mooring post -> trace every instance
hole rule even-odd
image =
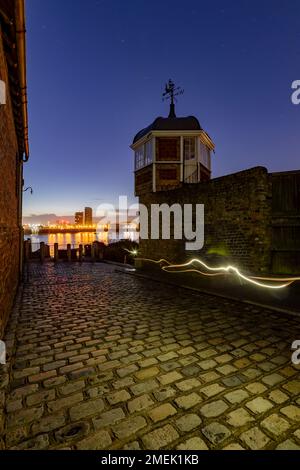
[[[102,261],[104,258],[104,251],[102,246],[98,245],[98,257],[99,261]]]
[[[136,269],[139,269],[143,267],[143,261],[141,259],[137,258],[135,258],[134,261],[134,265]]]
[[[71,244],[68,244],[67,247],[67,258],[68,262],[71,262],[72,253],[71,252]]]
[[[46,243],[42,242],[40,244],[40,259],[41,263],[44,263],[45,257],[45,244]]]
[[[95,262],[95,253],[96,255],[95,250],[95,243],[92,243],[91,250],[91,256],[92,262]]]
[[[94,244],[95,256],[95,258],[98,262],[99,258],[99,245],[97,241],[95,241]]]
[[[54,246],[54,261],[57,262],[58,262],[59,256],[58,243],[55,243]]]
[[[79,246],[79,262],[82,262],[83,260],[83,246],[81,243]]]
[[[33,257],[32,256],[32,246],[31,239],[29,238],[27,239],[29,250],[29,258]]]
[[[24,258],[25,262],[28,262],[29,261],[30,251],[29,253],[30,248],[29,245],[29,241],[27,240],[25,241],[24,242]]]

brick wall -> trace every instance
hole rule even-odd
[[[19,272],[19,252],[20,230],[18,219],[18,178],[19,166],[17,163],[17,157],[18,149],[10,98],[8,89],[6,106],[0,106],[0,215],[0,338],[1,338],[10,312],[18,284]],[[8,81],[7,76],[7,68],[3,48],[2,37],[0,28],[0,79],[4,81],[7,85]]]
[[[179,202],[183,204],[205,204],[205,246],[197,255],[206,257],[210,253],[225,255],[228,260],[243,268],[255,272],[269,272],[271,263],[271,225],[272,213],[270,176],[265,168],[257,167],[252,169],[197,184],[186,184],[182,188],[170,191],[163,191],[155,193],[149,193],[140,197],[140,202],[146,205],[166,203],[170,205]],[[185,241],[171,240],[141,240],[141,255],[153,259],[166,258],[172,261],[182,261],[191,257],[191,253],[185,253]]]

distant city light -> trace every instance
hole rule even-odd
[[[111,224],[82,224],[70,223],[64,220],[60,220],[55,223],[40,224],[36,223],[32,224],[24,224],[23,227],[25,234],[30,235],[46,234],[49,235],[52,233],[57,235],[61,232],[62,234],[86,232],[94,232],[98,240],[106,244],[122,240],[138,241],[139,238],[138,233],[138,224],[130,222],[123,223],[115,225]],[[137,253],[132,254],[133,256],[137,256]]]

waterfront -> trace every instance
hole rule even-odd
[[[40,243],[43,242],[53,248],[55,243],[58,243],[60,249],[66,249],[68,244],[70,244],[72,248],[78,247],[80,244],[84,245],[93,243],[95,241],[103,242],[107,245],[109,242],[109,237],[107,232],[92,233],[88,232],[81,232],[77,233],[71,233],[43,234],[24,235],[25,240],[30,239],[32,244],[32,251],[34,252],[40,249]]]
[[[52,251],[55,243],[58,243],[60,249],[66,249],[68,244],[70,244],[72,248],[77,248],[80,244],[84,245],[91,244],[95,241],[101,242],[107,245],[116,241],[116,234],[114,233],[102,231],[92,233],[90,232],[67,233],[45,234],[39,234],[25,235],[24,238],[25,240],[30,239],[32,244],[32,251],[34,252],[40,249],[40,243],[43,242],[50,246],[50,251]],[[138,241],[138,232],[130,231],[122,234],[120,238],[125,239],[129,239],[133,241]]]

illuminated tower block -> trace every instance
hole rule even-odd
[[[75,225],[83,225],[84,223],[84,213],[82,212],[76,212],[75,215]]]
[[[92,208],[86,207],[84,213],[84,221],[85,225],[92,225],[93,223],[93,212]]]
[[[161,117],[156,118],[152,124],[138,132],[131,147],[135,154],[135,192],[137,196],[151,192],[163,191],[177,188],[186,183],[196,183],[209,180],[211,176],[211,155],[215,147],[213,142],[209,136],[202,128],[197,118],[193,116],[183,117],[177,117],[175,113],[174,96],[184,93],[179,89],[175,87],[171,79],[166,86],[165,96],[171,100],[169,117],[165,118]]]

